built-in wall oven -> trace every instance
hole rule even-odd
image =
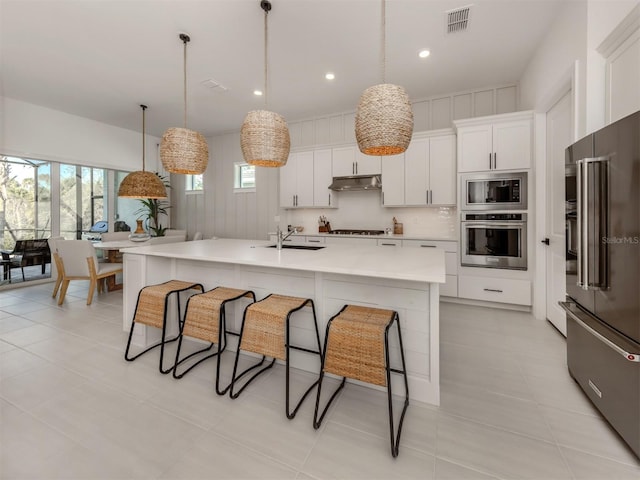
[[[463,212],[461,224],[461,266],[467,266],[527,270],[527,213],[485,213]]]
[[[476,210],[527,210],[527,172],[492,172],[490,173],[481,173],[465,174],[461,176],[461,190],[463,197],[461,201],[461,211]]]

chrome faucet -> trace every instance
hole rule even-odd
[[[277,250],[281,250],[282,248],[283,243],[287,238],[293,234],[297,233],[297,229],[295,228],[285,234],[280,228],[278,224],[276,233],[277,237],[277,241],[276,246]]]

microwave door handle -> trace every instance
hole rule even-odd
[[[463,221],[464,226],[467,228],[483,228],[490,229],[498,227],[517,228],[525,226],[525,222],[495,222],[489,223],[483,222]]]

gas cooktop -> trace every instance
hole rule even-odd
[[[377,230],[355,229],[339,229],[337,230],[332,230],[329,234],[344,235],[382,235],[385,233],[384,230]]]

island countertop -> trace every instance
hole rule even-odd
[[[192,242],[184,242],[126,248],[125,253],[189,260],[226,263],[319,272],[434,283],[445,283],[444,251],[438,249],[387,249],[375,246],[345,245],[325,245],[319,250],[302,250],[287,248],[280,250],[271,247],[274,242],[255,240],[227,239],[217,239]]]

